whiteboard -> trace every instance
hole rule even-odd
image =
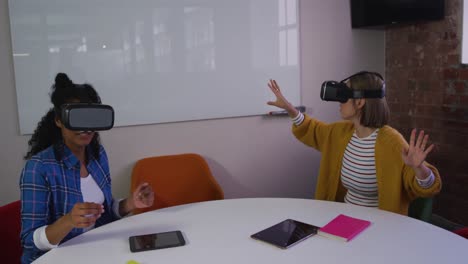
[[[112,105],[116,113],[115,126],[124,126],[256,115],[264,114],[273,109],[265,103],[275,98],[266,86],[269,77],[278,81],[286,97],[295,105],[300,104],[299,33],[298,0],[292,0],[153,0],[149,1],[95,0],[9,0],[10,19],[20,130],[21,134],[31,134],[40,119],[52,105],[49,99],[50,88],[57,72],[66,72],[75,83],[91,83],[101,96],[103,103]]]

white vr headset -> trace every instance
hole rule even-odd
[[[108,130],[112,128],[114,124],[114,111],[112,107],[108,105],[97,104],[93,103],[71,103],[62,105],[61,110],[61,119],[63,123],[66,128],[75,131],[97,131]]]

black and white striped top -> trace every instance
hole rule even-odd
[[[342,162],[341,179],[343,186],[348,190],[344,200],[347,203],[370,207],[378,207],[378,194],[375,163],[375,144],[378,132],[377,128],[372,134],[365,138],[360,138],[354,133],[345,150]]]

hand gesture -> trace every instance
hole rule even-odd
[[[154,193],[151,187],[147,182],[140,184],[133,193],[132,196],[132,200],[135,208],[144,208],[148,207],[152,205],[154,200]]]
[[[434,148],[434,144],[432,144],[426,148],[426,146],[429,136],[426,134],[425,136],[423,130],[421,130],[415,142],[416,133],[416,129],[413,129],[411,133],[409,145],[408,149],[403,149],[402,157],[405,164],[415,169],[420,168],[427,156],[432,150]]]
[[[280,90],[280,88],[275,80],[270,79],[268,85],[271,90],[275,95],[276,97],[276,101],[268,101],[267,104],[270,105],[271,105],[287,110],[292,107],[293,108],[291,105],[283,95]]]
[[[95,222],[101,215],[104,211],[104,205],[100,204],[88,202],[82,203],[76,203],[73,207],[71,211],[67,215],[70,224],[75,228],[85,228],[90,226],[94,224]]]

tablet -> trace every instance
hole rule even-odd
[[[303,240],[316,234],[319,228],[315,226],[305,223],[290,219],[287,219],[277,224],[252,235],[251,234],[251,238],[263,241],[278,247],[282,249],[286,249]]]
[[[185,245],[185,241],[181,231],[172,231],[168,232],[160,233],[141,235],[137,236],[133,236],[129,238],[130,250],[132,252],[136,252],[166,248],[182,246]]]

